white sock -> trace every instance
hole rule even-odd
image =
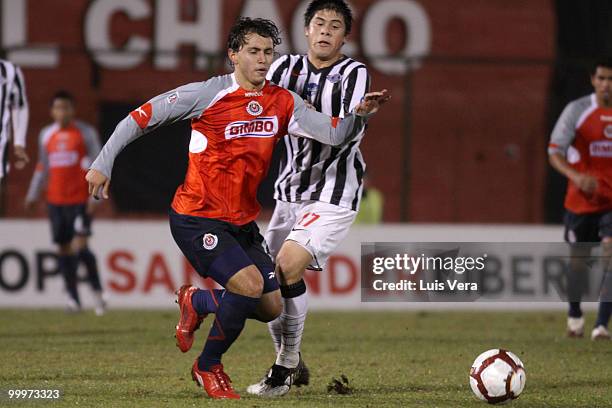
[[[280,319],[282,331],[280,350],[277,355],[276,364],[289,368],[296,368],[299,362],[299,355],[301,343],[308,306],[308,301],[307,292],[296,297],[284,299],[284,306],[282,314],[277,320]]]
[[[278,354],[280,352],[281,344],[282,332],[281,315],[275,319],[267,323],[269,331],[273,341],[276,353]]]

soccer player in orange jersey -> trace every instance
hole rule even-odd
[[[606,59],[596,63],[590,79],[595,92],[573,101],[565,108],[553,130],[548,150],[550,164],[559,172],[568,178],[568,183],[565,201],[565,240],[570,243],[602,243],[604,255],[609,259],[612,254],[612,59]],[[583,284],[588,278],[579,258],[590,255],[590,248],[578,245],[572,247],[572,257],[571,272],[568,276],[568,295],[570,303],[567,326],[568,335],[572,337],[582,337],[584,332],[584,320],[580,306],[580,300]],[[607,273],[603,283],[597,320],[591,335],[592,339],[611,339],[607,328],[612,310],[612,301],[610,289],[612,277]]]
[[[154,98],[137,109],[119,123],[87,175],[92,195],[107,198],[113,162],[122,149],[129,143],[158,127],[189,118],[192,126],[188,166],[184,182],[176,191],[170,210],[170,225],[173,238],[196,271],[203,276],[212,278],[224,287],[225,291],[206,291],[185,285],[178,291],[181,313],[175,334],[178,347],[184,352],[190,349],[195,331],[208,313],[216,313],[202,353],[192,366],[192,377],[213,398],[239,398],[221,364],[221,358],[240,334],[248,317],[270,322],[281,312],[281,297],[272,262],[263,247],[263,239],[254,221],[261,209],[256,197],[257,190],[268,169],[274,147],[279,139],[287,134],[314,139],[326,144],[339,145],[364,125],[368,118],[388,97],[384,91],[367,94],[352,114],[341,119],[328,116],[308,108],[300,96],[270,83],[265,79],[273,59],[274,47],[280,43],[278,28],[270,20],[242,18],[231,28],[228,40],[228,56],[235,70],[231,74],[213,77],[203,82],[188,84]]]
[[[96,305],[95,311],[98,316],[105,312],[105,303],[102,297],[102,290],[95,256],[88,247],[88,238],[91,234],[91,219],[94,205],[93,201],[88,202],[88,185],[83,179],[92,160],[100,151],[100,145],[97,133],[92,126],[75,118],[74,100],[71,94],[60,90],[52,98],[50,112],[54,122],[41,130],[39,138],[39,159],[26,198],[26,210],[30,210],[38,199],[42,189],[46,186],[46,197],[53,239],[58,246],[59,268],[64,278],[69,298],[68,311],[80,311],[81,304],[77,288],[77,266],[80,261],[86,266],[89,281],[94,292]]]

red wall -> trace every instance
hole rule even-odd
[[[421,222],[538,222],[542,220],[545,155],[545,122],[547,95],[554,49],[554,9],[550,0],[461,0],[418,0],[427,14],[431,29],[431,47],[428,58],[415,70],[406,75],[385,75],[371,66],[374,89],[388,88],[394,98],[372,121],[363,146],[364,156],[372,173],[372,182],[382,190],[386,198],[385,221],[411,220]],[[48,120],[48,99],[58,88],[68,89],[77,96],[79,116],[94,123],[98,122],[98,104],[104,101],[143,101],[156,94],[186,82],[202,80],[208,74],[193,70],[189,55],[183,57],[179,70],[158,71],[149,57],[136,68],[125,71],[100,70],[98,87],[92,86],[93,70],[90,56],[84,52],[83,28],[85,12],[92,2],[67,0],[28,1],[28,41],[32,43],[51,43],[61,46],[60,65],[57,69],[25,68],[31,111],[29,152],[36,156],[36,134]],[[120,13],[113,17],[112,30],[114,43],[119,47],[133,32],[153,38],[155,14],[135,23]],[[23,199],[34,164],[24,171],[11,173],[8,186],[8,215],[21,216]],[[221,51],[227,30],[244,5],[243,0],[222,1]],[[353,0],[357,16],[352,36],[358,43],[367,33],[361,32],[361,21],[376,1]],[[387,38],[392,49],[400,49],[405,42],[406,28],[395,21],[389,28]],[[299,1],[277,1],[272,3],[277,7],[285,27],[290,28],[293,12]],[[62,22],[47,25],[43,21]]]

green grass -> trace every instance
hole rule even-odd
[[[64,394],[59,402],[9,402],[0,399],[0,406],[54,406],[197,407],[210,405],[252,407],[318,407],[322,406],[379,407],[483,407],[487,405],[474,399],[468,384],[468,370],[475,356],[489,348],[504,347],[518,354],[526,365],[527,385],[523,395],[510,405],[514,407],[612,407],[612,343],[565,339],[564,334],[565,317],[559,312],[495,313],[472,312],[400,313],[311,313],[308,318],[302,353],[312,373],[311,386],[293,389],[285,398],[265,400],[248,396],[244,390],[248,384],[260,378],[275,357],[265,324],[250,321],[242,335],[223,360],[226,367],[243,399],[239,401],[211,401],[191,382],[190,367],[200,350],[203,332],[198,332],[195,349],[184,355],[174,346],[173,329],[178,314],[170,311],[112,311],[99,319],[90,313],[67,315],[58,311],[24,311],[0,310],[0,389],[15,388],[62,389]],[[331,378],[346,374],[355,390],[352,395],[328,394],[326,387]]]

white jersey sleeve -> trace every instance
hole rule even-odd
[[[584,115],[593,105],[592,96],[586,96],[573,101],[568,104],[562,112],[553,129],[548,148],[548,154],[551,155],[557,153],[566,156],[568,150],[575,138],[576,134],[576,130],[579,126],[581,119]]]

